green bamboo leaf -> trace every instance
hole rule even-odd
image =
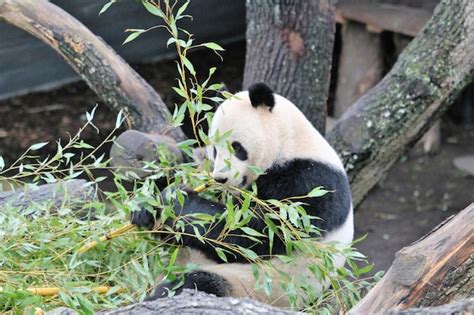
[[[245,233],[248,235],[254,236],[257,237],[264,237],[265,235],[261,234],[263,233],[258,232],[255,230],[251,228],[247,227],[241,227],[240,229]]]
[[[321,186],[319,186],[315,188],[310,192],[308,194],[309,197],[320,197],[326,195],[327,193],[334,192],[332,191],[326,190]]]
[[[206,43],[201,44],[201,45],[213,50],[220,51],[224,51],[226,50],[219,45],[213,42],[208,42]]]
[[[194,68],[192,64],[189,60],[188,58],[184,57],[183,58],[183,62],[185,66],[189,71],[192,75],[195,75],[196,73]]]
[[[134,40],[135,39],[145,31],[143,30],[138,30],[140,31],[135,31],[129,35],[127,37],[122,44],[123,45]]]
[[[50,142],[42,142],[40,143],[34,144],[30,146],[28,150],[33,151],[39,150],[40,149],[47,145]]]
[[[176,15],[176,19],[179,19],[184,12],[188,6],[190,2],[190,0],[189,0],[181,6],[178,10]]]
[[[222,259],[224,262],[228,262],[227,258],[224,252],[221,248],[216,247],[215,250],[220,259]]]
[[[107,11],[111,5],[117,2],[117,0],[112,0],[110,1],[103,6],[100,11],[99,14],[100,15]]]
[[[143,6],[145,7],[148,12],[154,15],[162,18],[164,17],[163,12],[154,5],[146,1],[142,1]]]

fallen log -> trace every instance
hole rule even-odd
[[[49,209],[56,210],[60,208],[67,202],[67,207],[74,209],[79,209],[85,204],[94,200],[97,195],[94,186],[90,185],[86,185],[88,181],[81,179],[74,179],[63,182],[61,182],[36,186],[26,186],[22,188],[11,191],[0,193],[0,209],[7,207],[17,208],[21,211],[27,210],[29,206],[33,204],[48,205]]]
[[[382,279],[350,312],[350,314],[369,314],[391,310],[402,310],[417,307],[426,307],[437,306],[473,296],[474,290],[474,202],[454,217],[449,218],[422,238],[411,245],[400,250],[396,255],[395,261]]]

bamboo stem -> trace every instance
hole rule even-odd
[[[134,229],[135,225],[130,223],[112,231],[99,238],[99,242],[104,242],[111,239],[119,236],[125,233],[130,230]],[[94,240],[85,244],[85,245],[78,249],[78,254],[81,254],[97,246],[98,242]]]
[[[26,290],[35,295],[44,296],[52,296],[57,295],[60,291],[64,291],[67,289],[56,287],[31,287]],[[98,286],[91,289],[94,293],[105,294],[110,290],[110,287],[106,286]],[[117,293],[123,292],[126,290],[123,288],[118,288]]]

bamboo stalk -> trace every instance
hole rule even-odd
[[[65,291],[66,289],[58,287],[31,287],[26,290],[35,295],[44,296],[52,296],[56,295],[61,291]],[[110,289],[110,287],[106,286],[98,286],[91,289],[93,291],[100,294],[106,294]],[[126,290],[123,288],[118,288],[117,293],[123,292]]]
[[[99,242],[104,242],[111,239],[119,236],[125,233],[130,230],[134,229],[135,225],[130,223],[112,231],[99,238]],[[78,249],[77,253],[81,254],[97,246],[98,242],[98,241],[94,240],[85,244],[85,245]]]

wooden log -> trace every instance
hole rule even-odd
[[[389,311],[384,314],[391,315],[441,315],[445,314],[456,315],[470,315],[474,314],[474,297],[469,299],[463,300],[448,304],[436,307],[413,308],[405,310],[399,310]]]
[[[335,0],[317,1],[253,1],[247,0],[247,49],[243,85],[244,89],[253,83],[260,82],[265,82],[280,94],[286,97],[296,104],[319,131],[324,135],[325,129],[326,104],[328,97],[332,56],[335,31]]]
[[[474,292],[474,203],[453,217],[449,218],[425,236],[411,245],[400,250],[397,254],[394,262],[386,274],[374,288],[351,310],[350,314],[369,314],[391,310],[401,310],[416,307],[430,307],[449,303],[455,300],[472,297]]]
[[[348,20],[358,22],[367,25],[367,30],[375,32],[379,32],[386,30],[411,36],[415,36],[428,20],[432,14],[431,10],[415,8],[401,5],[392,5],[385,3],[376,3],[368,1],[358,1],[346,0],[340,2],[337,6],[336,20],[340,23],[346,23]]]
[[[185,289],[180,295],[174,297],[152,301],[139,303],[108,311],[100,312],[98,314],[108,315],[125,314],[144,314],[148,315],[157,314],[172,314],[189,315],[193,314],[220,315],[268,314],[283,315],[290,315],[303,314],[287,310],[280,309],[249,299],[241,299],[228,297],[222,298],[200,292]],[[74,315],[78,313],[70,309],[64,308],[60,308],[46,313],[49,315]]]
[[[170,152],[174,153],[179,161],[183,161],[183,153],[177,148],[176,143],[172,138],[166,136],[155,134],[149,134],[133,130],[127,130],[120,135],[115,141],[111,149],[110,154],[112,158],[113,165],[124,169],[132,169],[138,176],[143,177],[149,174],[139,168],[144,166],[143,162],[151,162],[157,159],[156,149],[161,145],[164,145]]]
[[[361,23],[349,22],[343,26],[342,33],[342,49],[339,64],[336,91],[334,106],[334,116],[338,118],[360,97],[379,82],[382,78],[384,65],[383,60],[384,53],[381,39],[381,35],[367,32],[365,28]]]
[[[448,107],[452,101],[472,79],[474,75],[474,50],[472,46],[474,39],[474,20],[471,15],[474,10],[474,2],[470,0],[443,0],[437,7],[431,19],[402,53],[392,69],[383,80],[362,97],[345,112],[326,137],[340,155],[348,172],[350,180],[354,205],[358,206],[368,192],[397,160],[411,148],[424,133]]]
[[[68,201],[67,206],[73,209],[79,209],[85,204],[94,200],[97,196],[94,186],[88,185],[86,180],[80,179],[74,179],[68,181],[42,185],[34,187],[28,187],[0,193],[0,209],[7,207],[17,208],[21,211],[25,210],[33,203],[44,205],[48,205],[51,210],[56,210],[63,206],[64,202]]]
[[[439,118],[426,133],[422,137],[417,143],[410,151],[410,156],[414,156],[430,154],[434,154],[438,153],[441,147],[441,122]],[[393,38],[395,47],[396,55],[399,56],[402,52],[409,44],[411,42],[412,38],[399,34],[394,34]]]

